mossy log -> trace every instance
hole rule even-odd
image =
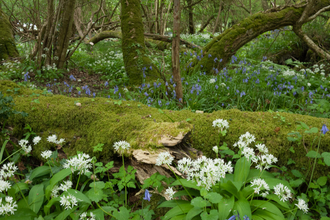
[[[0,9],[0,34],[1,32],[0,39],[0,63],[2,60],[6,60],[9,58],[14,58],[19,56],[19,54],[16,47],[12,31],[12,27],[10,23],[8,18],[4,12]]]
[[[201,70],[207,73],[212,73],[213,68],[221,69],[229,62],[231,58],[236,52],[239,49],[247,43],[254,39],[258,36],[265,32],[291,25],[295,25],[305,10],[305,15],[310,16],[312,15],[322,8],[329,5],[329,1],[323,0],[312,6],[312,11],[309,7],[306,12],[306,4],[298,6],[288,6],[270,9],[265,12],[260,12],[250,16],[228,29],[215,38],[203,48],[203,52],[204,56],[199,60],[195,58],[192,63],[191,67],[188,67],[191,73]],[[217,58],[217,63],[213,60]],[[222,58],[222,62],[218,62],[221,60]]]
[[[167,36],[144,33],[145,39],[145,43],[147,47],[153,47],[154,44],[158,50],[160,50],[171,49],[172,42],[172,38]],[[122,35],[121,32],[117,31],[103,31],[97,34],[88,41],[88,43],[92,43],[95,44],[105,39],[112,38],[122,39]],[[192,48],[190,49],[197,48],[202,49],[200,46],[190,43],[180,38],[180,42],[182,45],[186,45],[187,48]]]
[[[330,120],[303,115],[284,113],[256,112],[243,112],[236,109],[216,111],[212,113],[199,114],[186,110],[177,111],[163,110],[164,114],[153,108],[134,101],[121,101],[104,98],[73,98],[60,95],[42,95],[42,90],[31,90],[20,86],[10,81],[0,81],[0,90],[3,94],[13,96],[15,103],[15,110],[27,112],[29,116],[24,118],[19,115],[12,116],[9,121],[9,125],[13,128],[14,135],[18,138],[23,138],[25,124],[29,124],[34,132],[42,137],[42,141],[34,147],[32,154],[39,158],[42,151],[50,149],[54,150],[54,146],[45,140],[49,135],[56,134],[60,138],[65,138],[66,141],[62,149],[67,156],[75,155],[78,150],[95,156],[101,161],[105,162],[116,159],[118,155],[114,152],[113,143],[122,140],[128,141],[133,148],[126,154],[132,162],[127,162],[137,168],[142,180],[162,168],[154,166],[156,155],[161,151],[170,151],[177,160],[185,156],[195,158],[202,154],[208,157],[215,157],[212,147],[219,144],[219,130],[212,127],[212,122],[216,119],[226,119],[229,123],[228,133],[225,137],[221,137],[220,144],[227,143],[228,147],[236,151],[233,145],[243,133],[249,132],[255,136],[257,141],[261,141],[268,147],[271,154],[279,158],[278,166],[285,166],[289,169],[296,169],[306,173],[312,162],[306,156],[306,150],[316,150],[317,146],[310,145],[315,137],[319,138],[319,134],[304,134],[304,145],[288,141],[287,134],[296,130],[296,125],[300,120],[310,126],[320,129],[324,123],[330,128]],[[330,146],[330,131],[321,140],[319,152],[329,152]],[[315,176],[327,175],[330,168],[317,164]],[[93,147],[100,143],[104,144],[102,153],[93,153]],[[162,138],[177,140],[177,143],[173,142],[172,146],[166,147]],[[277,113],[286,118],[284,123],[278,118]],[[286,165],[290,158],[295,161],[295,164]],[[290,152],[290,147],[294,147],[295,153]],[[167,116],[175,120],[174,124]],[[16,93],[14,88],[21,88]],[[76,102],[82,103],[77,107]]]

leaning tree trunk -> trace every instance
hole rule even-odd
[[[326,0],[322,0],[317,4],[313,4],[313,10],[305,12],[306,4],[301,6],[294,6],[271,9],[266,12],[261,12],[253,15],[245,19],[228,29],[220,35],[216,37],[207,45],[203,49],[204,56],[200,60],[194,59],[189,70],[190,72],[194,72],[200,70],[207,73],[211,73],[213,69],[217,68],[219,70],[223,68],[224,66],[236,52],[240,48],[258,36],[262,33],[290,25],[294,26],[302,16],[303,12],[308,14],[310,16],[312,15],[322,8],[330,5],[330,3]]]
[[[0,61],[5,60],[12,57],[18,57],[19,55],[15,44],[13,35],[12,31],[12,27],[10,23],[8,18],[5,13],[4,14],[0,8],[0,34],[1,32],[0,39]]]
[[[148,76],[148,78],[159,78],[159,73],[156,66],[153,65],[151,61],[146,55],[144,37],[144,31],[141,11],[140,0],[121,0],[121,19],[122,41],[122,47],[125,69],[129,78],[129,83],[132,85],[137,85],[142,84],[144,76]]]

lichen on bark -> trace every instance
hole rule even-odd
[[[9,58],[14,58],[19,56],[19,54],[16,47],[12,31],[12,28],[8,18],[4,12],[0,9],[0,34],[1,32],[0,39],[0,61],[5,60],[7,60]]]
[[[125,69],[129,78],[129,83],[132,85],[138,85],[142,84],[144,75],[142,69],[146,68],[145,74],[147,78],[159,78],[160,74],[156,66],[153,65],[151,60],[146,56],[145,44],[144,39],[144,30],[142,20],[141,8],[140,4],[140,0],[121,0],[121,19],[122,41],[122,47]]]

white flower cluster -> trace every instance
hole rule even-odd
[[[309,208],[308,207],[306,203],[303,199],[298,199],[298,204],[295,204],[296,206],[306,214],[307,213]]]
[[[14,165],[13,161],[3,165],[0,171],[0,178],[5,179],[12,177],[14,174],[18,169],[18,167]]]
[[[0,193],[2,193],[8,191],[11,187],[11,185],[9,181],[6,181],[7,178],[11,178],[18,169],[14,164],[13,162],[9,162],[9,163],[3,165],[0,171]],[[16,208],[17,206],[16,201],[14,201],[12,197],[6,196],[3,202],[3,198],[0,198],[0,215],[4,215],[15,214],[13,213],[17,210]]]
[[[216,79],[212,78],[209,80],[210,85],[211,84],[212,84],[216,82]]]
[[[79,154],[68,160],[66,162],[63,166],[65,168],[71,168],[71,170],[72,172],[79,171],[79,174],[85,174],[91,171],[88,170],[91,168],[92,168],[91,160],[92,160],[88,154],[82,153],[84,154]]]
[[[299,73],[298,73],[293,70],[288,69],[288,70],[283,71],[282,74],[283,76],[289,78],[287,77],[292,77],[296,76],[300,79],[304,79],[305,77],[303,74]]]
[[[131,147],[129,143],[125,141],[118,141],[120,142],[115,142],[113,146],[116,151],[120,153],[124,152],[125,150],[129,150],[130,146]]]
[[[16,200],[15,202],[12,197],[8,196],[6,196],[4,202],[2,197],[1,199],[0,197],[0,215],[5,215],[14,214],[14,213],[17,209],[16,210],[17,206]]]
[[[32,149],[31,145],[26,145],[28,144],[28,140],[23,139],[19,141],[19,145],[20,145],[22,149],[25,153],[26,154],[30,153],[32,150]]]
[[[95,216],[91,211],[89,214],[89,218],[87,212],[83,212],[79,217],[79,220],[95,220]]]
[[[231,162],[225,163],[223,159],[218,158],[212,159],[203,156],[194,161],[188,158],[184,158],[178,161],[178,165],[177,169],[184,174],[187,175],[187,180],[196,182],[197,186],[201,186],[208,190],[214,185],[222,179],[220,178],[225,178],[226,173],[233,173],[233,168]]]
[[[159,166],[163,165],[164,164],[171,165],[174,158],[172,157],[170,153],[166,151],[167,152],[163,152],[159,154],[157,159],[156,160],[156,165]]]
[[[54,135],[50,136],[48,136],[47,141],[51,143],[60,144],[64,143],[65,139],[62,138],[58,141],[57,142],[57,137],[55,133]]]
[[[173,190],[172,187],[168,187],[170,188],[166,189],[165,194],[168,195],[170,201],[173,197],[173,195],[177,192]]]
[[[75,206],[77,206],[77,202],[78,202],[75,196],[74,196],[70,194],[68,196],[62,195],[64,196],[61,196],[60,204],[62,207],[63,205],[65,209],[71,209]]]
[[[53,152],[50,150],[45,150],[47,151],[43,151],[41,154],[42,157],[47,160],[48,159],[50,158]]]
[[[233,147],[237,147],[242,151],[241,153],[249,160],[250,158],[253,162],[257,164],[255,167],[261,171],[264,169],[269,169],[271,165],[277,162],[278,161],[276,157],[275,157],[271,154],[267,154],[268,152],[268,148],[263,144],[257,144],[256,147],[258,149],[259,153],[257,156],[253,149],[253,148],[248,147],[249,144],[255,141],[255,136],[251,134],[248,132],[244,133],[246,134],[241,135],[238,142],[234,143]]]
[[[269,189],[270,191],[268,184],[265,182],[266,181],[260,178],[257,179],[253,179],[255,180],[251,181],[251,187],[255,186],[256,187],[252,189],[254,189],[254,193],[258,194],[264,197],[266,197],[269,193]],[[265,190],[265,192],[260,193],[261,190]],[[264,189],[261,189],[262,188]]]
[[[211,126],[216,127],[217,127],[221,129],[222,132],[224,130],[222,129],[227,129],[229,128],[229,124],[227,120],[221,119],[218,119],[214,120],[212,124],[214,124]]]
[[[68,191],[67,190],[72,188],[73,183],[69,180],[68,181],[64,181],[64,182],[59,185],[61,186],[56,185],[53,187],[51,195],[53,198],[56,197],[60,196],[58,195],[60,190],[64,192]]]
[[[291,198],[292,198],[290,189],[286,186],[284,186],[284,185],[280,183],[281,184],[276,185],[274,188],[274,194],[278,196],[280,199],[280,200],[284,202]]]

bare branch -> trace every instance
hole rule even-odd
[[[311,16],[305,21],[308,22],[310,21],[313,20],[323,12],[328,11],[330,11],[330,5],[321,9],[312,16]]]

